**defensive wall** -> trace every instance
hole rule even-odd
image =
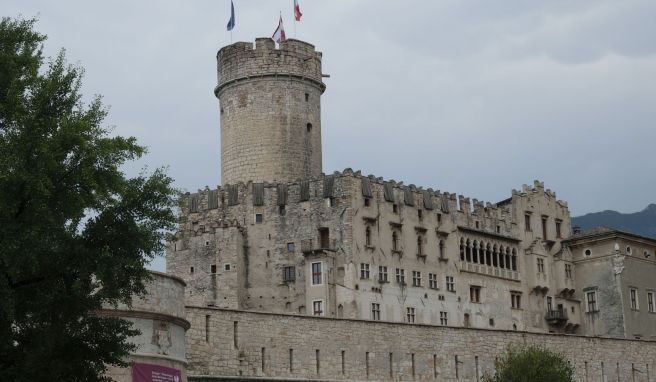
[[[563,353],[575,367],[577,381],[655,381],[656,343],[647,341],[481,329],[343,319],[241,311],[201,307],[187,306],[187,319],[192,323],[187,335],[188,376],[190,381],[245,380],[283,380],[476,381],[493,368],[494,356],[502,354],[507,344],[538,344]]]

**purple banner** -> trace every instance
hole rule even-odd
[[[133,382],[182,382],[181,374],[181,370],[151,364],[133,363]]]

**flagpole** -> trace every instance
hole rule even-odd
[[[294,8],[293,9],[292,16],[294,20],[294,38],[296,38],[296,26],[297,22],[296,17],[295,11],[296,13],[295,4],[294,2],[293,4]]]

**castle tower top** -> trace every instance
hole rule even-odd
[[[305,42],[291,39],[281,43],[278,49],[270,38],[257,38],[254,48],[252,43],[240,42],[223,47],[217,54],[217,67],[218,83],[214,91],[220,102],[221,148],[221,175],[223,184],[252,181],[286,182],[304,178],[312,178],[321,175],[321,143],[320,98],[326,87],[322,80],[321,53],[314,50],[314,46]]]

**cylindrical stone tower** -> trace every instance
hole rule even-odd
[[[318,177],[322,172],[320,98],[326,87],[322,81],[321,60],[322,55],[311,44],[291,39],[281,43],[278,50],[271,38],[257,38],[255,44],[240,42],[223,47],[217,54],[218,84],[215,89],[215,94],[220,102],[221,146],[221,184],[233,184],[237,182],[289,182],[294,180]]]

